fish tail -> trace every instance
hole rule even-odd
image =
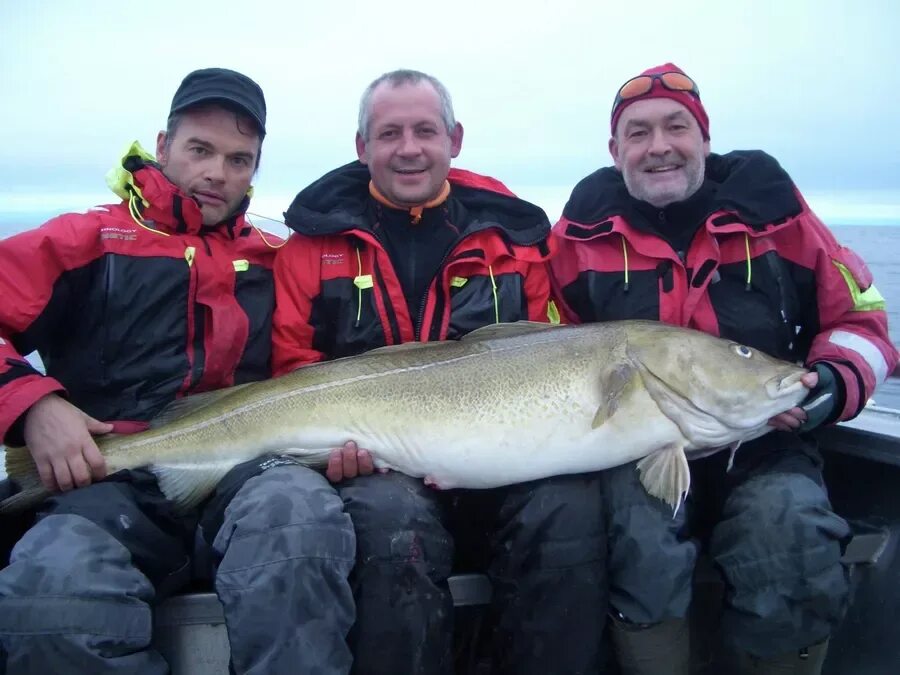
[[[24,447],[6,448],[5,455],[5,467],[8,478],[21,488],[19,492],[0,502],[0,513],[14,513],[23,511],[38,504],[50,495],[50,491],[45,488],[40,480],[37,468],[29,451]]]

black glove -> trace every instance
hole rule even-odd
[[[801,433],[808,432],[820,426],[834,421],[844,407],[845,395],[842,380],[833,368],[824,362],[814,364],[814,369],[818,376],[818,382],[809,392],[806,398],[799,406],[807,413],[807,420],[796,430]]]

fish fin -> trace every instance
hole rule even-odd
[[[173,401],[163,408],[161,412],[150,421],[150,428],[155,429],[195,412],[229,396],[240,389],[249,386],[253,383],[247,383],[213,391],[190,395]]]
[[[690,486],[690,470],[683,447],[675,442],[666,445],[639,461],[637,467],[640,474],[640,481],[649,494],[660,499],[673,507],[673,518],[677,513],[680,505]]]
[[[5,469],[9,479],[19,487],[20,491],[0,502],[0,513],[14,513],[23,511],[38,504],[52,494],[42,484],[36,466],[30,453],[26,447],[7,447],[5,451]]]
[[[182,513],[196,506],[212,492],[221,480],[240,460],[231,460],[193,465],[183,464],[156,464],[149,467],[156,477],[160,489],[166,498],[174,503],[177,511]]]
[[[520,321],[511,323],[492,324],[475,329],[460,338],[459,342],[474,342],[528,334],[562,327],[561,325],[529,321]],[[365,355],[405,351],[409,351],[439,348],[445,345],[446,341],[436,341],[432,342],[410,342],[380,347],[366,351]],[[356,356],[343,358],[360,358]]]
[[[280,450],[274,451],[274,454],[289,456],[297,460],[301,465],[318,469],[327,467],[331,452],[334,450],[330,448],[313,450],[300,448],[285,448]]]
[[[732,470],[736,453],[739,448],[741,444],[741,441],[737,441],[729,446],[729,458],[726,469],[726,474]]]
[[[300,465],[319,470],[327,467],[333,448],[319,449],[314,450],[301,448],[286,448],[274,452],[278,455],[284,455],[294,457]],[[373,453],[372,457],[374,466],[379,472],[386,472],[392,470],[397,470],[395,466],[386,462]]]
[[[0,514],[13,514],[25,511],[36,506],[50,496],[52,493],[42,486],[25,488],[0,502]]]
[[[546,330],[562,328],[560,324],[553,324],[531,321],[518,321],[511,323],[506,323],[490,324],[476,329],[463,336],[459,341],[466,342],[495,339],[529,334]]]
[[[345,357],[334,360],[353,359],[357,360],[362,356],[374,354],[408,351],[412,351],[439,348],[447,341],[435,341],[433,342],[410,342],[379,347],[369,350],[360,355]]]
[[[37,469],[30,452],[26,446],[19,447],[5,447],[5,469],[8,476],[17,483],[21,485],[31,477],[39,481],[39,475]]]
[[[592,423],[592,428],[596,429],[613,417],[617,411],[635,392],[642,381],[636,368],[630,364],[623,364],[609,373],[603,380],[601,384],[602,389],[605,393],[603,404],[598,408]]]

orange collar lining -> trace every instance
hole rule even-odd
[[[423,204],[409,208],[397,205],[383,195],[370,179],[369,186],[369,191],[371,196],[379,202],[387,207],[399,210],[408,210],[410,214],[412,224],[418,224],[421,220],[422,215],[425,209],[432,208],[441,204],[448,198],[450,191],[450,186],[449,182],[445,180],[441,189],[436,197]]]

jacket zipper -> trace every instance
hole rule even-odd
[[[187,245],[184,252],[184,258],[189,270],[188,310],[187,323],[188,345],[190,346],[189,373],[187,380],[183,386],[186,392],[196,386],[202,376],[204,356],[203,339],[203,316],[197,301],[198,272],[194,266],[194,262],[196,255],[196,247]]]
[[[100,350],[101,380],[105,385],[109,385],[108,360],[109,328],[111,322],[111,318],[107,316],[114,287],[115,277],[115,268],[116,258],[115,254],[108,253],[106,259],[104,309],[102,314],[106,317],[103,323],[103,337]]]
[[[421,337],[424,321],[424,316],[427,305],[427,301],[433,290],[437,293],[437,283],[444,275],[445,271],[445,265],[452,256],[453,252],[464,238],[455,242],[448,250],[441,261],[432,282],[421,301],[416,321],[414,334],[417,341],[421,341]],[[433,331],[435,319],[436,320],[442,320],[442,316],[438,319],[436,312],[429,327],[429,336]],[[465,258],[456,258],[454,262],[470,259],[477,259],[477,257],[472,256]],[[441,290],[443,293],[443,286]]]

